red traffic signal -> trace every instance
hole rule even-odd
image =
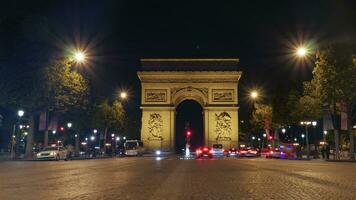
[[[189,137],[190,137],[192,133],[191,132],[189,129],[186,133],[186,136]]]
[[[271,136],[269,136],[268,139],[271,140],[274,138]]]
[[[64,131],[64,127],[62,125],[60,128],[60,131]]]

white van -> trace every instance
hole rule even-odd
[[[144,151],[143,144],[141,141],[137,140],[126,140],[125,144],[124,142],[125,155],[128,156],[142,156]]]

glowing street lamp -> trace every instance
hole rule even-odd
[[[307,51],[305,47],[299,47],[298,49],[297,47],[296,53],[298,57],[305,57],[307,53]]]
[[[74,53],[74,60],[79,63],[81,63],[85,62],[86,58],[86,57],[85,53],[81,51],[78,51]]]
[[[25,112],[23,110],[19,110],[17,113],[19,117],[22,117],[23,116]]]
[[[91,136],[90,139],[92,141],[96,140],[95,139],[95,136]]]
[[[121,100],[122,99],[126,99],[127,97],[127,93],[125,92],[121,92],[120,95]]]
[[[316,121],[312,121],[312,126],[314,126],[314,128],[317,124],[317,122]]]
[[[257,91],[253,91],[250,93],[250,97],[253,99],[257,99],[259,95]]]
[[[93,132],[95,135],[97,133],[97,129],[94,129]]]
[[[68,122],[70,123],[67,123],[67,127],[70,128],[72,127],[72,123]]]
[[[284,127],[282,130],[282,133],[286,133],[286,129]]]

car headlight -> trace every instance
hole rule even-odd
[[[39,156],[42,154],[38,153],[35,155]]]
[[[50,155],[53,155],[51,156],[55,155],[55,152],[50,152]]]

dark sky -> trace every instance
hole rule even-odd
[[[135,73],[139,68],[139,59],[150,57],[240,57],[240,68],[244,73],[241,83],[240,92],[241,98],[249,88],[255,86],[262,87],[266,96],[281,85],[287,85],[287,90],[289,84],[310,78],[311,67],[302,63],[299,67],[289,56],[294,44],[310,43],[313,50],[325,44],[338,42],[355,43],[356,37],[356,1],[338,0],[333,1],[323,0],[289,1],[285,0],[265,1],[255,1],[251,0],[239,1],[175,1],[136,1],[132,0],[92,1],[87,0],[79,1],[19,1],[15,0],[0,4],[0,60],[19,62],[26,56],[17,56],[17,51],[26,52],[27,58],[41,59],[39,55],[57,54],[72,45],[86,49],[92,59],[87,71],[98,88],[97,92],[104,96],[113,96],[119,88],[130,89],[131,104],[134,108],[139,102],[139,83]]]

